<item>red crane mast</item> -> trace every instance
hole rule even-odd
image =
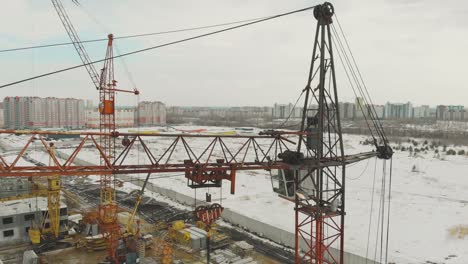
[[[113,48],[113,35],[109,33],[104,64],[99,75],[94,67],[67,13],[60,0],[51,0],[54,7],[81,60],[87,71],[94,85],[99,91],[99,102],[100,128],[101,136],[99,137],[100,149],[106,158],[100,158],[100,165],[109,167],[115,157],[115,138],[111,136],[115,131],[115,91],[139,94],[138,90],[122,90],[116,88],[117,82],[114,77]],[[99,220],[101,231],[107,239],[108,244],[109,256],[115,259],[117,245],[120,235],[117,220],[118,207],[115,200],[114,179],[113,174],[101,174],[100,183],[100,189]]]

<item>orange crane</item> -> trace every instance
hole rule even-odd
[[[117,89],[117,82],[114,77],[113,48],[113,35],[109,33],[105,59],[103,67],[99,75],[94,67],[67,13],[60,0],[51,0],[54,7],[82,62],[86,69],[94,85],[99,91],[100,132],[103,133],[99,138],[99,151],[104,153],[106,159],[101,158],[100,164],[109,168],[115,157],[115,137],[111,136],[115,131],[115,92],[126,92],[138,95],[139,91],[135,88],[134,90],[127,90]],[[112,174],[101,175],[100,182],[100,201],[98,213],[99,224],[102,234],[106,237],[109,247],[109,256],[115,256],[118,240],[120,236],[120,229],[117,222],[118,207],[115,199],[114,182],[114,178]]]

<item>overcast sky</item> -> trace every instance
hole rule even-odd
[[[115,62],[116,76],[120,88],[132,88],[131,77],[141,93],[139,100],[159,100],[169,105],[214,106],[252,105],[267,106],[295,101],[306,81],[316,22],[311,12],[304,12],[245,28],[132,56]],[[338,0],[333,2],[339,20],[347,36],[356,59],[375,103],[411,101],[415,104],[457,104],[468,105],[467,65],[468,51],[468,2],[461,0],[443,1],[425,0]],[[82,7],[77,6],[70,0],[62,0],[82,40],[102,38],[111,32],[118,36],[200,26],[266,16],[317,4],[321,1],[250,0],[200,0],[196,1],[156,0],[80,0]],[[15,0],[2,2],[0,14],[0,49],[69,41],[50,0]],[[0,85],[50,71],[80,64],[80,60],[72,46],[0,53]],[[1,89],[0,96],[25,95],[71,97],[97,100],[98,96],[84,68]],[[210,31],[212,29],[126,40],[118,40],[116,44],[122,53],[163,43]],[[338,71],[340,101],[354,101],[353,94],[343,74]],[[105,41],[85,45],[93,60],[102,59],[105,54]],[[138,99],[130,95],[118,95],[118,104],[134,105]],[[132,77],[125,70],[125,64]]]

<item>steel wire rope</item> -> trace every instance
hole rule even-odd
[[[222,23],[203,26],[185,28],[163,31],[155,32],[130,35],[119,36],[115,36],[113,40],[120,39],[127,39],[141,37],[169,34],[176,33],[193,31],[212,28],[242,23],[254,21],[266,18],[268,18],[268,16],[262,17],[242,20]],[[32,49],[37,49],[44,48],[62,46],[71,45],[75,42],[65,42],[61,43],[46,44],[33,46],[6,49],[0,50],[0,53],[4,53],[8,52],[25,50]],[[81,41],[80,43],[88,43],[108,41],[108,38],[100,38],[98,39],[94,39]]]
[[[353,62],[363,85],[372,107],[377,118],[377,113],[375,109],[374,104],[368,90],[358,66],[355,59],[346,36],[342,28],[338,18],[335,13],[335,17],[339,28],[343,36],[346,46],[347,46],[351,56]],[[379,119],[376,119],[377,122],[380,126],[381,131],[384,138],[382,139],[386,140],[385,132],[383,128],[383,126]]]
[[[100,27],[103,32],[111,32],[111,30],[110,30],[90,12],[87,9],[83,8],[85,7],[77,2],[75,4],[78,6],[81,11],[97,25]],[[122,63],[127,76],[134,87],[136,87],[135,83],[130,73],[123,57],[121,57],[120,60]],[[134,174],[130,174],[129,176],[130,180],[129,182],[133,185],[137,186],[138,185],[134,182],[138,182],[138,178],[139,177]],[[118,178],[116,174],[113,178],[113,186],[116,198],[116,202],[119,202],[117,201],[116,190],[116,183]],[[140,165],[139,145],[137,148],[137,164]],[[118,54],[116,55],[120,55],[120,51],[118,47],[114,41],[113,46]],[[116,139],[112,139],[114,140],[114,146],[115,144]],[[117,93],[113,96],[117,97]],[[142,196],[143,194],[141,191],[140,195]],[[114,123],[115,121],[115,115],[114,117]],[[120,199],[123,200],[124,198]],[[81,43],[83,43],[82,40]],[[116,115],[116,113],[113,114]],[[74,43],[69,43],[72,44]]]
[[[313,9],[315,5],[304,8],[291,11],[268,17],[263,19],[257,20],[239,25],[226,28],[198,35],[169,42],[157,45],[142,49],[136,50],[108,58],[111,59],[123,57],[131,55],[137,54],[151,50],[157,49],[193,40],[217,34],[252,25],[274,19],[306,11]],[[89,65],[105,61],[106,59],[99,59],[86,64],[82,64],[50,72],[9,83],[0,86],[0,88],[4,88],[10,86],[25,82],[44,77],[79,68]]]
[[[355,59],[344,32],[339,22],[337,17],[337,22],[342,36],[345,44],[353,62],[353,64],[347,55],[346,59],[351,70],[352,68],[353,75],[360,91],[362,98],[365,100],[368,112],[373,123],[376,131],[380,136],[382,141],[386,144],[388,143],[387,139],[383,130],[382,124],[378,118],[377,112],[376,112],[374,104],[371,98],[366,85],[364,81],[361,73]],[[339,35],[334,25],[332,25],[332,29],[335,31],[336,35]],[[343,45],[344,50],[344,46],[340,39],[340,45]]]
[[[334,39],[336,38],[332,38],[332,40],[338,48],[337,50],[336,48],[336,54],[338,54],[338,58],[339,58],[344,71],[346,75],[350,86],[352,90],[355,97],[358,97],[354,87],[353,82],[352,82],[347,69],[345,65],[341,55],[340,47],[341,46],[337,45],[337,40]],[[374,140],[375,140],[375,136],[365,115],[364,114],[365,120],[365,121],[369,129],[371,135]],[[358,106],[360,107],[362,112],[364,112],[361,105]]]
[[[346,63],[343,67],[345,68],[347,64],[347,66],[352,78],[353,79],[357,89],[359,92],[361,97],[364,101],[365,106],[362,106],[362,104],[358,104],[365,119],[367,124],[369,124],[368,119],[369,120],[370,119],[374,127],[376,133],[382,138],[381,134],[379,132],[378,127],[375,120],[376,119],[373,115],[372,111],[369,111],[368,107],[370,104],[367,99],[360,84],[354,69],[351,63],[346,50],[343,45],[339,35],[334,26],[333,24],[331,28],[336,39],[336,43],[338,43],[338,46],[341,50],[344,60]],[[369,130],[373,129],[368,125]],[[368,109],[367,114],[366,113],[365,109]],[[369,118],[368,116],[367,115],[370,114]],[[375,138],[374,136],[374,140],[375,142]]]
[[[364,108],[360,103],[359,106],[367,124],[369,119],[371,121],[375,129],[375,131],[379,136],[379,137],[383,138],[380,132],[376,123],[376,118],[373,114],[373,111],[368,111],[370,110],[369,105],[371,105],[363,91],[363,90],[355,72],[354,68],[351,63],[346,50],[343,45],[339,35],[333,24],[332,26],[332,30],[338,44],[337,46],[341,49],[343,56],[345,64],[342,61],[344,69],[347,65],[349,72],[354,80],[355,85],[359,92],[361,97],[364,101],[366,108]],[[368,124],[369,130],[373,129],[369,125]],[[366,113],[365,109],[368,109],[367,114]],[[367,116],[370,115],[369,118]]]
[[[332,25],[332,30],[336,38],[336,40],[343,53],[343,56],[348,67],[350,73],[354,80],[356,87],[358,90],[362,99],[363,99],[366,106],[368,106],[372,104],[367,98],[363,91],[363,88],[362,88],[353,65],[350,60],[347,52],[351,52],[349,48],[346,50],[341,40],[340,36],[335,28],[333,24]],[[375,118],[372,111],[369,111],[370,108],[368,109],[367,114],[364,110],[361,105],[359,105],[362,112],[365,118],[368,113],[369,115],[370,113],[370,118],[369,118],[372,122],[376,130],[376,133],[380,134],[378,130],[377,129],[377,125],[375,122]]]
[[[383,171],[382,182],[381,201],[382,205],[381,207],[382,213],[381,222],[380,229],[381,227],[380,236],[380,263],[382,263],[383,252],[384,234],[385,214],[385,205],[386,185],[386,162],[384,159],[383,164]]]
[[[393,158],[391,158],[390,161],[389,181],[388,200],[387,211],[388,209],[387,216],[387,225],[386,236],[385,263],[386,264],[388,263],[388,254],[389,242],[390,222],[390,215],[391,195],[392,180],[393,162]]]
[[[77,4],[77,5],[81,11],[87,15],[94,23],[100,27],[103,32],[113,32],[96,17],[82,5],[81,4]],[[124,57],[119,58],[122,63],[125,72],[130,82],[136,90],[136,85],[135,83],[132,75],[128,68]],[[114,47],[117,54],[118,55],[122,54],[121,53],[117,42],[113,42],[113,47]],[[83,41],[80,42],[83,43]]]
[[[297,104],[301,98],[304,93],[305,89],[303,89],[296,101],[291,110],[290,111],[290,112],[287,118],[286,119],[282,124],[275,128],[271,128],[274,129],[279,129],[284,128],[284,126],[289,120],[296,107]]]
[[[377,158],[375,158],[375,163],[374,168],[373,179],[371,197],[371,203],[369,217],[369,223],[367,239],[366,254],[366,264],[368,263],[369,258],[369,252],[370,238],[372,222],[372,218],[374,199],[376,173],[377,163]]]
[[[358,177],[352,178],[346,177],[347,180],[352,180],[352,181],[360,179],[367,170],[370,160],[371,159],[367,159],[367,162],[365,167]],[[357,164],[356,162],[355,164]],[[349,166],[348,167],[349,169]]]
[[[382,200],[382,196],[380,195],[379,205],[378,212],[377,227],[376,232],[375,245],[374,252],[374,256],[373,260],[376,261],[377,257],[378,247],[379,235],[381,219],[381,210]],[[381,194],[382,192],[383,186],[381,186]]]

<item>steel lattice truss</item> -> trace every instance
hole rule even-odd
[[[279,159],[278,154],[295,146],[297,142],[299,134],[307,134],[299,132],[273,132],[262,135],[218,135],[184,134],[132,133],[116,133],[112,135],[116,140],[124,142],[124,146],[116,148],[116,155],[113,161],[107,156],[99,142],[99,138],[104,133],[96,132],[62,132],[40,131],[0,130],[0,135],[23,135],[26,139],[24,145],[19,149],[12,162],[8,162],[2,153],[0,157],[0,177],[12,176],[17,177],[25,176],[30,177],[55,175],[68,176],[77,176],[119,174],[182,172],[202,174],[222,172],[234,170],[285,169],[290,168],[291,165]],[[71,154],[59,157],[60,153],[54,154],[46,140],[47,135],[71,135],[80,136],[79,140],[67,148],[72,150]],[[346,156],[344,160],[334,160],[325,158],[320,161],[310,159],[305,161],[304,166],[337,166],[343,163],[352,163],[376,155],[375,151],[361,154]],[[51,158],[53,165],[33,166],[19,164],[19,161],[28,151],[43,151]],[[79,155],[87,154],[83,151],[96,151],[104,161],[104,165],[76,165],[75,161]],[[138,151],[144,155],[144,162],[137,164],[128,158],[130,151]],[[207,145],[200,148],[194,147],[194,142],[205,138]],[[174,153],[177,148],[183,150],[176,159]],[[211,178],[220,177],[227,180],[231,178],[218,175]],[[162,146],[161,141],[169,142],[168,146]],[[230,144],[232,140],[236,140],[237,144]],[[61,147],[56,146],[58,153]],[[39,142],[32,146],[35,141]],[[183,154],[183,159],[179,156]]]
[[[184,172],[191,183],[191,187],[204,187],[210,184],[217,185],[222,180],[235,181],[235,172],[239,170],[274,169],[288,168],[287,164],[277,159],[277,154],[289,148],[294,142],[284,136],[285,134],[241,136],[233,135],[229,136],[178,134],[119,133],[111,135],[117,140],[122,140],[124,146],[116,149],[116,154],[113,160],[104,152],[103,147],[99,142],[99,138],[104,133],[96,132],[51,132],[2,130],[0,134],[26,135],[28,139],[12,162],[7,162],[7,159],[0,155],[0,177],[11,176],[47,176],[51,175],[72,176],[101,175],[147,173]],[[49,134],[60,135],[79,135],[80,137],[76,144],[68,147],[73,149],[70,155],[57,157],[60,154],[54,154],[45,139]],[[29,151],[42,150],[53,160],[53,165],[35,166],[29,166],[19,165],[18,161]],[[75,159],[84,151],[98,151],[100,158],[105,162],[101,165],[75,165]],[[143,164],[135,164],[128,158],[130,151],[137,151],[145,156]],[[205,138],[209,144],[200,151],[196,149],[189,141],[193,138]],[[181,162],[181,152],[176,159],[174,153],[177,147],[184,150],[183,162]],[[161,144],[153,144],[164,139],[171,144],[161,148]],[[237,142],[235,147],[227,142],[234,138]],[[40,141],[32,147],[34,141]],[[234,192],[234,183],[231,191]],[[218,153],[215,158],[214,152]]]

